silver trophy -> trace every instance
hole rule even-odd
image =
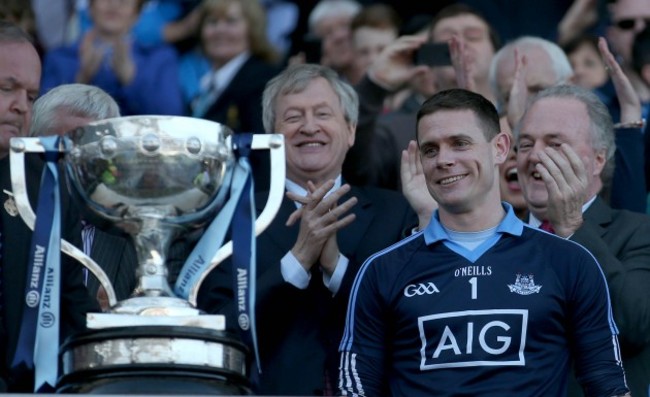
[[[132,116],[98,121],[68,133],[60,147],[71,193],[83,202],[90,216],[132,235],[138,257],[137,286],[130,298],[118,303],[112,284],[100,266],[74,246],[63,240],[62,250],[80,261],[99,281],[106,292],[110,307],[109,312],[88,314],[87,325],[92,331],[67,341],[61,349],[63,391],[100,393],[145,392],[199,394],[247,394],[246,346],[224,333],[225,321],[223,316],[201,314],[195,305],[199,286],[208,273],[232,253],[232,242],[223,243],[192,287],[188,297],[183,299],[176,296],[169,284],[166,254],[169,246],[181,233],[204,227],[223,207],[234,161],[231,130],[221,124],[196,118],[163,116]],[[265,208],[255,222],[255,236],[269,225],[280,206],[284,192],[285,168],[283,137],[276,134],[260,134],[253,137],[252,149],[271,150],[271,189]],[[44,151],[38,138],[14,138],[11,142],[11,172],[13,192],[20,215],[34,229],[35,214],[29,204],[24,177],[24,153]]]

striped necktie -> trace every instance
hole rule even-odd
[[[555,234],[555,232],[552,226],[548,220],[544,220],[540,225],[539,228],[550,233]]]

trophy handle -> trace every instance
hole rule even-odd
[[[10,167],[12,189],[17,209],[22,219],[31,230],[34,230],[36,216],[30,204],[26,188],[24,152],[35,153],[45,151],[38,138],[21,138],[11,138]],[[107,275],[104,271],[95,261],[73,245],[65,240],[61,238],[61,250],[78,261],[92,273],[98,280],[106,292],[109,304],[111,307],[117,304],[117,298],[113,287]]]
[[[284,196],[286,171],[284,140],[284,136],[280,134],[253,134],[252,150],[270,150],[270,166],[271,171],[270,190],[264,209],[255,222],[255,236],[259,235],[268,227],[275,217],[281,205]],[[202,283],[209,273],[219,265],[224,260],[232,254],[233,248],[232,240],[225,244],[220,248],[212,259],[209,265],[200,276],[189,292],[188,302],[196,308],[198,292]]]

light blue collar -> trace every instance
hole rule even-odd
[[[496,229],[496,234],[501,234],[505,233],[517,236],[521,236],[524,225],[522,221],[518,218],[516,216],[511,205],[502,201],[502,205],[507,214],[498,225]],[[439,241],[450,241],[450,237],[440,222],[438,210],[436,210],[432,216],[429,224],[424,231],[425,244],[430,245]]]

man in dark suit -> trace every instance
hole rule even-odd
[[[1,252],[0,295],[0,371],[0,379],[5,381],[9,392],[33,392],[33,372],[28,371],[19,373],[10,370],[9,366],[15,354],[25,303],[25,289],[27,267],[32,233],[17,215],[11,192],[8,157],[10,137],[26,136],[30,125],[33,102],[39,91],[41,68],[39,57],[28,36],[15,25],[0,21],[0,54],[4,54],[0,59],[0,84],[2,88],[0,96],[0,186],[2,193],[3,208],[0,212],[2,248]],[[82,283],[80,266],[63,255],[62,260],[61,339],[85,327],[85,313],[99,309],[90,298]],[[27,158],[28,192],[31,198],[35,197],[43,165],[40,158]],[[62,229],[64,239],[79,235],[79,228],[64,221]],[[63,199],[62,219],[68,219],[69,208]]]
[[[341,180],[341,170],[345,155],[354,142],[358,111],[358,99],[353,89],[339,78],[333,70],[320,65],[305,64],[292,66],[268,83],[263,98],[265,131],[279,131],[285,138],[287,177],[287,195],[277,216],[269,227],[257,240],[257,298],[256,311],[261,373],[256,384],[258,393],[269,395],[327,395],[335,390],[338,365],[338,345],[343,329],[348,296],[356,273],[366,258],[399,240],[417,224],[417,218],[401,195],[393,191],[350,186]],[[237,325],[231,281],[232,264],[226,261],[207,277],[199,296],[200,306],[208,312],[225,314],[228,328]],[[261,194],[257,197],[259,209],[266,195]]]
[[[65,84],[53,88],[34,102],[32,122],[30,129],[30,136],[61,135],[91,122],[120,116],[119,106],[112,97],[101,88],[84,84]],[[131,238],[113,235],[98,229],[90,224],[85,224],[81,233],[83,251],[100,265],[106,273],[113,286],[118,300],[124,300],[130,296],[136,286],[135,272],[137,265],[135,250]],[[105,291],[99,289],[100,285],[97,279],[84,270],[84,281],[88,288],[90,295],[97,297],[103,309],[108,309]]]
[[[531,214],[529,223],[581,244],[596,257],[608,282],[613,314],[620,331],[621,353],[631,395],[647,395],[650,384],[650,295],[647,290],[650,283],[650,218],[645,215],[610,208],[598,195],[603,186],[601,175],[614,154],[614,134],[611,118],[606,108],[594,94],[574,86],[556,86],[540,92],[531,102],[516,133],[518,175]]]

